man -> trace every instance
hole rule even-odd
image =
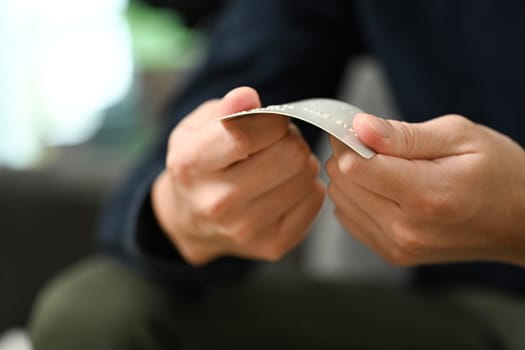
[[[525,32],[521,14],[525,6],[517,2],[439,1],[299,1],[267,0],[259,2],[230,1],[212,36],[208,59],[170,110],[170,119],[157,151],[133,175],[108,210],[101,235],[107,249],[162,286],[147,283],[123,266],[104,259],[93,260],[65,274],[43,295],[32,321],[31,333],[37,349],[84,348],[309,348],[354,346],[361,349],[443,349],[517,349],[525,347],[522,325],[525,320],[525,223],[525,153],[519,144],[525,144],[525,125],[522,118],[521,95],[525,91],[524,46],[520,44]],[[331,140],[333,155],[326,165],[330,180],[327,192],[336,205],[335,215],[350,232],[392,264],[416,267],[412,289],[400,290],[358,285],[313,282],[293,277],[288,280],[270,280],[258,270],[256,261],[277,261],[303,239],[325,196],[325,189],[316,176],[319,166],[305,140],[313,147],[319,130],[302,126],[302,133],[285,118],[243,118],[222,123],[213,120],[217,117],[266,104],[275,104],[309,97],[335,95],[346,60],[368,49],[382,61],[403,116],[409,123],[386,121],[367,114],[357,115],[353,126],[360,139],[379,154],[366,161],[335,140]],[[256,88],[237,88],[219,100],[213,100],[239,84]]]

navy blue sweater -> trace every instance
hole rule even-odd
[[[238,0],[229,2],[211,34],[207,59],[196,72],[183,93],[173,99],[167,114],[164,130],[151,154],[135,171],[108,206],[102,221],[100,237],[104,247],[154,278],[178,288],[205,287],[210,284],[238,279],[249,271],[254,262],[235,258],[224,258],[201,268],[194,268],[185,264],[161,231],[152,215],[149,194],[151,183],[164,166],[167,137],[178,121],[199,104],[207,99],[220,97],[230,89],[242,85],[252,86],[260,92],[263,104],[275,104],[311,97],[335,97],[347,60],[366,51],[376,56],[383,65],[403,119],[416,122],[449,113],[459,113],[508,135],[521,144],[525,145],[525,123],[523,105],[525,89],[525,19],[525,3],[520,1],[472,0],[359,0],[275,0],[253,1]],[[446,286],[453,284],[471,284],[525,293],[525,270],[518,267],[500,264],[473,262],[421,267],[415,270],[415,281],[423,285]],[[314,147],[320,133],[317,129],[302,125],[304,135]]]

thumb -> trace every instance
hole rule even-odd
[[[354,130],[362,142],[379,153],[409,159],[433,159],[449,155],[455,147],[451,126],[445,117],[438,118],[422,123],[409,123],[400,121],[383,119],[369,114],[361,113],[354,117],[353,124]]]
[[[246,110],[257,108],[261,107],[261,103],[257,92],[255,89],[248,87],[240,87],[232,90],[225,95],[220,101],[218,109],[218,116],[220,117],[239,112]]]

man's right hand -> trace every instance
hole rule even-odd
[[[279,116],[265,116],[233,119],[221,122],[214,120],[218,117],[261,106],[257,92],[250,88],[243,87],[233,90],[222,99],[206,102],[185,118],[172,132],[169,139],[166,170],[156,179],[152,191],[153,210],[160,225],[186,261],[194,265],[202,265],[225,255],[273,261],[279,259],[302,240],[321,206],[325,195],[324,185],[317,179],[319,164],[296,127],[286,118]]]

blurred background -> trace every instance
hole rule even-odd
[[[8,328],[23,326],[34,296],[43,283],[65,266],[94,251],[94,229],[100,205],[142,152],[155,131],[165,100],[176,91],[201,56],[206,29],[220,5],[221,1],[169,1],[101,0],[79,1],[55,0],[0,0],[0,335]]]
[[[202,56],[206,45],[206,33],[224,2],[217,0],[98,0],[83,1],[51,0],[0,0],[0,350],[4,350],[2,336],[6,330],[24,326],[34,298],[43,284],[63,268],[95,251],[94,233],[101,205],[154,137],[165,102],[178,91]],[[389,267],[347,235],[333,218],[331,203],[327,201],[313,230],[323,234],[310,236],[299,252],[292,254],[292,261],[313,275],[331,278],[350,275],[368,279],[374,278],[397,283],[403,279],[403,272]],[[355,104],[370,112],[391,118],[396,115],[381,69],[371,57],[363,57],[349,64],[340,98]],[[329,158],[328,142],[324,142],[320,160]]]

